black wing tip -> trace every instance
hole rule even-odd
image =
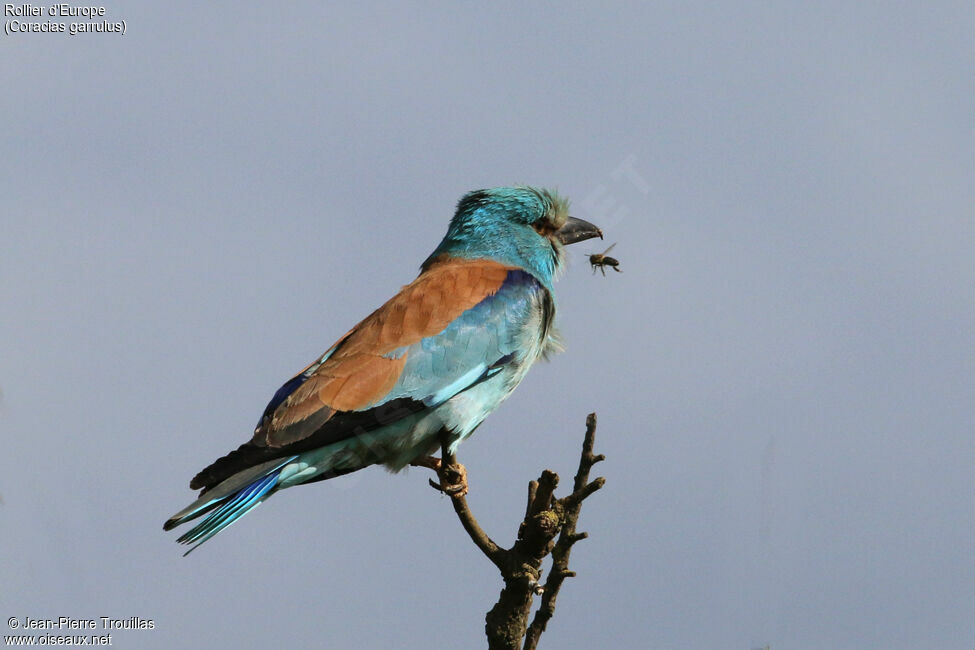
[[[195,490],[202,489],[201,495],[214,486],[238,471],[247,467],[269,459],[273,457],[269,452],[274,453],[266,447],[260,447],[249,441],[224,456],[219,458],[199,472],[190,482],[190,489]]]

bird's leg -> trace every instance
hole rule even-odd
[[[441,459],[431,456],[423,456],[418,458],[417,458],[410,462],[410,466],[424,467],[439,473],[441,465]]]
[[[467,472],[465,467],[459,463],[444,465],[440,458],[429,456],[423,456],[411,462],[411,466],[425,467],[435,471],[440,479],[440,483],[430,480],[431,486],[449,496],[458,498],[466,495],[468,491]]]

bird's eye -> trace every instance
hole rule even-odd
[[[532,226],[538,233],[544,237],[549,237],[558,230],[549,219],[539,219],[532,224]]]

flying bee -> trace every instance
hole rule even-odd
[[[592,267],[594,275],[598,267],[605,277],[605,267],[608,266],[612,268],[617,272],[622,272],[619,267],[619,261],[616,259],[607,255],[613,248],[616,244],[615,242],[600,254],[592,254],[588,255],[589,261]]]

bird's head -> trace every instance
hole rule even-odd
[[[443,255],[466,258],[485,258],[522,268],[534,275],[548,286],[564,262],[564,246],[595,237],[602,237],[601,229],[590,223],[568,215],[568,201],[554,192],[525,186],[478,190],[468,193],[461,198],[446,235],[438,247],[424,263],[423,269]]]

